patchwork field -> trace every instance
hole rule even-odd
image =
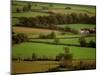
[[[17,1],[13,0],[12,3],[12,32],[13,30],[12,37],[12,73],[16,74],[17,73],[30,73],[43,72],[60,71],[67,70],[65,71],[72,70],[77,70],[90,69],[94,69],[96,68],[96,6],[81,5],[69,4],[46,3],[34,2],[29,2]],[[83,34],[80,34],[80,30],[83,29]],[[94,29],[95,31],[91,31],[90,33],[91,28],[92,30]],[[85,29],[87,29],[88,33],[87,35],[87,33]]]

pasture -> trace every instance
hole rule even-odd
[[[76,38],[72,37],[73,38],[67,37],[63,37],[65,38],[58,38],[59,40],[58,45],[59,43],[66,44],[72,44],[79,45],[80,44],[79,41],[79,37]],[[55,43],[54,42],[54,40],[56,39],[30,39],[30,41],[45,42]],[[96,41],[96,38],[94,37],[87,37],[84,39],[88,42],[92,40],[95,41]]]
[[[65,28],[65,27],[69,27],[73,29],[78,30],[85,28],[89,28],[92,29],[96,27],[96,25],[88,24],[66,24],[62,25],[57,25],[57,26]]]
[[[35,54],[39,57],[47,56],[45,57],[54,58],[60,53],[63,53],[64,51],[64,46],[62,45],[52,45],[48,44],[34,43],[29,43],[25,42],[27,43],[23,43],[16,45],[15,44],[12,48],[13,52],[12,50],[13,57],[18,57],[27,58],[27,57],[31,58],[32,53],[37,53]],[[73,59],[95,59],[95,55],[96,51],[95,48],[91,48],[79,47],[69,46],[70,50],[70,51],[73,55]]]

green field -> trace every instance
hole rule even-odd
[[[40,57],[47,56],[45,57],[56,58],[54,57],[60,53],[63,53],[64,51],[64,46],[60,45],[51,45],[47,44],[35,43],[20,43],[22,44],[14,45],[12,49],[14,50],[12,51],[13,57],[20,57],[24,58],[25,57],[29,57],[30,58],[32,54],[33,53],[37,53],[35,54]],[[70,51],[73,55],[73,59],[95,59],[95,51],[96,53],[95,48],[87,48],[83,47],[82,49],[82,47],[78,47],[70,46],[69,49],[70,47]]]
[[[31,6],[31,10],[33,10],[34,11],[32,11],[27,12],[23,12],[23,7],[27,6],[30,2],[25,2],[21,1],[23,2],[19,1],[21,2],[17,1],[13,1],[12,4],[13,4],[12,7],[12,16],[15,17],[30,17],[43,16],[47,16],[51,14],[47,12],[51,11],[49,12],[51,12],[63,14],[77,13],[78,14],[82,13],[86,13],[91,16],[95,15],[96,12],[95,7],[96,6],[86,6],[82,5],[84,6],[79,5],[67,4],[63,4],[49,3],[39,3],[35,2],[31,3],[32,7]],[[69,10],[64,8],[69,7],[72,9]],[[20,11],[20,13],[16,12],[17,9],[21,10]],[[13,25],[17,23],[18,22],[14,22]],[[35,9],[38,11],[35,11],[34,10]],[[13,19],[15,19],[14,17]],[[46,12],[48,13],[45,13]]]
[[[49,3],[39,3],[33,2],[32,4],[31,2],[32,8],[30,9],[43,9],[43,7],[44,7],[48,8],[45,10],[52,10],[57,9],[57,13],[58,11],[62,11],[62,13],[67,13],[65,14],[74,12],[81,13],[79,12],[85,13],[85,12],[91,15],[91,14],[94,15],[95,15],[96,10],[95,12],[95,6],[86,6],[82,5],[84,6],[79,5],[67,4],[63,4]],[[23,7],[28,5],[28,2],[13,2],[13,4],[14,4],[12,8],[13,8],[13,10],[14,12],[16,8],[18,8],[22,9]],[[69,7],[72,9],[69,10],[64,8]],[[30,2],[29,1],[29,3],[30,3]]]
[[[57,43],[67,44],[71,44],[80,45],[79,40],[79,38],[72,38],[67,37],[63,38],[59,38],[59,42]],[[34,41],[43,42],[47,42],[54,43],[54,40],[56,39],[30,39],[30,41]],[[84,39],[88,42],[87,43],[91,41],[92,40],[96,42],[96,38],[94,37],[87,37]]]
[[[31,17],[42,16],[46,16],[50,14],[40,12],[36,13],[38,12],[24,12],[22,13],[15,13],[14,12],[13,17]]]
[[[63,25],[57,25],[57,26],[65,28],[65,27],[69,27],[76,30],[79,30],[83,28],[95,28],[96,26],[97,25],[87,24],[65,24]]]
[[[83,35],[85,34],[79,34],[81,29],[84,29],[84,33],[86,31],[85,28],[89,29],[93,29],[96,28],[96,6],[81,5],[69,4],[48,3],[20,1],[14,0],[13,0],[12,1],[12,33],[12,73],[29,73],[42,72],[46,72],[51,70],[53,69],[55,70],[53,71],[66,70],[74,70],[74,67],[76,71],[78,66],[79,69],[81,69],[81,67],[87,69],[94,69],[96,64],[96,47],[95,49],[96,41],[96,34],[94,29],[94,31],[90,30],[88,30],[89,34]],[[71,53],[72,56],[70,58],[70,54],[68,55],[67,60],[65,54],[69,54],[67,53]],[[80,38],[82,37],[86,39],[81,39],[84,41],[79,41],[79,37]],[[54,69],[56,68],[58,68],[58,70]],[[71,58],[71,62],[69,61]],[[84,46],[82,45],[83,43],[84,45]],[[68,48],[70,49],[65,49]],[[35,57],[33,56],[36,55]]]

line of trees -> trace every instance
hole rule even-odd
[[[91,47],[96,48],[96,42],[92,40],[91,39],[88,43],[84,37],[80,37],[82,38],[79,38],[79,42],[81,47]]]
[[[47,16],[40,16],[27,18],[25,17],[21,17],[17,19],[19,19],[19,23],[15,25],[21,26],[34,27],[42,28],[57,29],[57,28],[60,29],[62,28],[60,28],[55,25],[62,24],[74,24],[72,23],[76,24],[74,23],[88,24],[96,24],[96,16],[93,16],[91,17],[85,13],[81,14],[83,13],[78,14],[74,13],[70,13],[72,14],[54,14]]]
[[[27,35],[26,35],[22,33],[17,33],[17,34],[14,32],[12,32],[12,44],[17,44],[28,41],[28,39]]]

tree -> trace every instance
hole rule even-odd
[[[22,11],[18,8],[16,8],[16,12],[19,13]]]
[[[90,40],[90,42],[88,44],[89,47],[91,47],[95,48],[96,46],[96,42],[95,42],[92,40]]]
[[[67,31],[71,31],[71,28],[68,26],[66,26],[65,29]]]
[[[36,60],[37,58],[36,54],[34,53],[32,53],[32,60]]]
[[[80,46],[84,47],[87,46],[87,43],[84,37],[83,37],[79,38],[79,40]]]
[[[65,7],[65,9],[70,10],[72,8],[70,7]]]
[[[28,38],[25,34],[21,33],[17,34],[13,33],[12,36],[12,44],[16,44],[28,41]]]
[[[56,56],[56,60],[59,61],[64,57],[64,53],[60,53]]]
[[[60,40],[56,38],[55,40],[54,38],[54,43],[57,44],[58,44]]]
[[[49,7],[53,7],[53,4],[49,4]]]
[[[30,11],[32,6],[31,3],[28,3],[27,7],[28,11]]]
[[[52,39],[56,38],[56,36],[55,32],[51,32],[48,36],[48,38],[54,38]]]

